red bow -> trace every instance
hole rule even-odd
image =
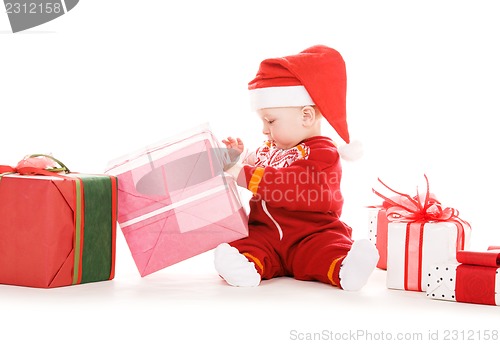
[[[44,175],[53,175],[54,173],[61,172],[70,173],[69,169],[61,162],[55,158],[49,155],[41,154],[32,154],[34,155],[29,155],[24,158],[14,167],[6,165],[0,165],[0,178],[1,174],[12,173],[17,173],[25,175],[31,175],[35,174]]]
[[[427,186],[425,196],[423,200],[417,189],[417,195],[412,197],[407,194],[401,193],[389,187],[378,178],[378,181],[388,189],[398,195],[390,198],[383,195],[374,189],[371,190],[378,196],[384,199],[383,206],[386,210],[388,219],[394,220],[402,220],[411,222],[415,222],[419,221],[423,222],[436,221],[447,221],[453,218],[457,218],[459,213],[456,209],[448,207],[444,208],[434,195],[430,193],[429,184],[427,176],[424,174]]]

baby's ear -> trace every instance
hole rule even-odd
[[[309,126],[313,124],[314,123],[317,116],[316,110],[311,106],[306,106],[302,108],[302,120],[304,125]]]

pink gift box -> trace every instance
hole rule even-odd
[[[221,243],[233,241],[248,236],[248,218],[240,200],[238,188],[232,178],[224,173],[223,166],[229,161],[227,149],[222,149],[208,127],[202,126],[111,162],[106,173],[118,176],[118,222],[128,245],[141,276],[145,276],[161,269],[212,249]]]

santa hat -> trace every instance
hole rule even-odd
[[[267,59],[261,62],[257,75],[248,85],[250,93],[251,106],[253,110],[265,108],[299,106],[314,105],[318,107],[323,116],[345,142],[349,144],[350,140],[346,118],[346,74],[345,63],[341,55],[335,50],[323,45],[315,45],[295,55]],[[346,145],[340,150],[342,157],[348,160],[354,160],[360,153],[360,144],[356,142],[355,147],[346,147],[352,145]]]

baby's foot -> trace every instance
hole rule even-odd
[[[261,277],[255,267],[254,263],[251,262],[235,248],[226,243],[222,243],[215,250],[215,269],[224,280],[229,284],[233,286],[244,287],[252,287],[260,285]]]
[[[339,273],[340,282],[342,289],[349,291],[356,291],[362,288],[366,283],[369,277],[375,268],[379,258],[379,253],[373,244],[368,239],[361,239],[354,242],[350,250],[342,263]]]

